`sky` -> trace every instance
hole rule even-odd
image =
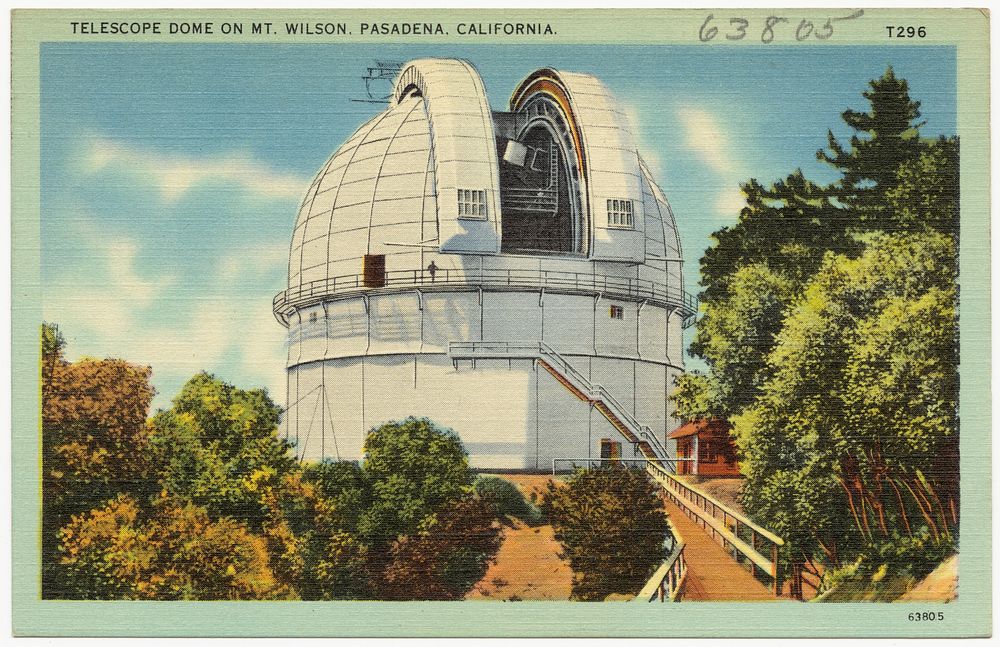
[[[752,176],[768,184],[800,167],[814,181],[829,182],[835,175],[814,156],[825,145],[828,128],[844,140],[850,133],[839,117],[842,110],[867,108],[861,92],[890,65],[909,82],[911,97],[922,102],[925,136],[956,133],[955,54],[951,47],[901,47],[507,46],[211,45],[49,43],[42,46],[41,123],[41,249],[44,320],[58,324],[67,341],[67,357],[119,357],[153,367],[154,407],[166,407],[185,381],[203,369],[243,388],[266,387],[279,404],[284,400],[285,329],[271,315],[272,298],[285,287],[290,237],[302,195],[323,163],[356,128],[382,110],[381,105],[351,101],[366,96],[361,76],[375,58],[401,61],[427,56],[467,58],[480,70],[493,108],[503,110],[517,82],[542,66],[597,75],[624,105],[637,136],[639,150],[672,204],[684,247],[686,290],[698,292],[698,262],[714,230],[735,223],[742,203],[738,184]]]

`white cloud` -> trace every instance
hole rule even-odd
[[[121,168],[146,177],[149,183],[158,189],[163,199],[168,202],[176,201],[201,181],[225,181],[236,185],[252,193],[266,197],[300,199],[309,183],[309,179],[294,174],[277,171],[247,155],[231,154],[198,158],[164,153],[135,147],[101,137],[93,137],[84,158],[84,170],[93,173],[110,168]]]
[[[718,173],[727,176],[735,173],[739,165],[733,153],[733,146],[728,140],[727,134],[714,114],[706,110],[689,106],[680,106],[677,112],[679,120],[683,128],[685,147],[692,151],[707,165]]]
[[[714,205],[716,211],[720,216],[736,218],[746,203],[746,199],[739,187],[735,185],[720,190]]]
[[[267,245],[259,245],[239,253],[232,253],[222,258],[220,263],[219,276],[220,280],[227,282],[235,281],[242,276],[260,277],[269,273],[279,266],[287,266],[289,253],[289,245],[286,241],[275,244]]]
[[[248,277],[261,277],[283,269],[288,260],[285,245],[234,250],[219,261],[219,269],[200,283],[197,290],[168,290],[178,282],[173,275],[151,280],[142,278],[136,269],[141,266],[141,244],[125,237],[108,238],[95,235],[94,230],[81,226],[78,239],[90,258],[99,259],[90,273],[65,275],[46,283],[43,298],[44,320],[60,324],[68,341],[68,358],[91,354],[121,357],[135,364],[152,366],[154,382],[182,382],[199,371],[221,372],[225,378],[243,387],[266,386],[280,404],[284,399],[285,329],[271,316],[269,295],[244,295]],[[162,322],[155,317],[158,312],[181,313],[180,323]],[[153,406],[166,406],[174,393],[160,393]]]
[[[177,276],[170,274],[151,279],[144,278],[137,270],[136,263],[140,248],[136,241],[122,237],[110,237],[89,223],[86,214],[80,214],[74,228],[75,239],[88,256],[96,261],[94,267],[78,268],[69,276],[46,285],[43,312],[46,319],[98,333],[105,337],[124,338],[134,331],[137,313],[150,305],[177,281]]]
[[[722,120],[715,114],[703,108],[680,104],[677,109],[677,117],[683,129],[683,146],[714,172],[716,178],[712,180],[704,180],[703,185],[705,191],[714,193],[714,199],[710,200],[716,215],[723,219],[732,220],[736,218],[745,203],[745,199],[739,187],[740,182],[746,179],[745,166]]]

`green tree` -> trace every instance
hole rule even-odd
[[[666,542],[670,535],[670,528],[657,487],[642,471],[614,466],[575,472],[563,486],[550,483],[541,504],[552,523],[556,538],[562,545],[574,573],[572,596],[580,600],[602,600],[613,593],[635,595],[667,556]]]
[[[753,178],[740,186],[746,201],[735,225],[722,228],[712,234],[713,243],[704,253],[700,262],[702,292],[701,299],[705,304],[725,300],[730,290],[730,279],[740,269],[751,264],[766,264],[771,271],[793,281],[804,282],[815,272],[827,250],[846,251],[856,246],[849,235],[853,215],[831,202],[829,190],[808,180],[799,169],[767,188]]]
[[[709,418],[719,415],[723,408],[719,391],[720,387],[717,378],[712,374],[708,374],[697,371],[691,371],[677,376],[674,380],[674,386],[670,396],[675,405],[673,416],[685,422]]]
[[[355,474],[365,488],[356,463],[340,462],[314,465],[259,485],[267,512],[262,530],[277,578],[304,600],[356,599],[373,597],[368,566],[368,549],[356,532],[356,522],[367,498],[367,491],[352,487],[350,481]],[[317,472],[328,480],[322,485],[314,480]]]
[[[66,344],[65,340],[57,325],[43,322],[41,328],[41,380],[43,393],[53,388],[51,382],[55,368],[59,364],[64,362],[63,352]]]
[[[897,549],[896,566],[913,563],[915,555],[936,555],[952,544],[952,529],[957,520],[957,329],[953,239],[945,234],[871,235],[865,252],[857,260],[831,254],[789,316],[768,359],[773,374],[759,399],[733,421],[745,477],[743,503],[752,517],[768,520],[770,526],[809,559],[818,552],[829,563],[840,564],[845,556],[876,555],[885,560]]]
[[[62,573],[57,552],[59,529],[74,516],[100,506],[120,493],[148,496],[155,491],[155,482],[151,477],[147,451],[148,443],[145,420],[153,394],[149,381],[150,369],[118,360],[83,359],[72,364],[62,357],[63,341],[57,327],[43,324],[41,341],[42,453],[42,527],[43,597],[62,597]]]
[[[918,156],[904,161],[896,170],[896,184],[885,192],[886,206],[883,229],[890,231],[910,231],[915,232],[936,231],[957,236],[959,228],[959,147],[957,138],[940,137],[937,141],[926,143]]]
[[[468,496],[426,518],[417,533],[398,538],[391,546],[388,563],[380,575],[380,598],[394,600],[460,600],[485,574],[490,564],[494,562],[502,540],[502,530],[496,518],[496,509],[489,501]]]
[[[709,363],[714,377],[711,381],[714,410],[709,415],[723,418],[741,411],[755,400],[764,382],[769,376],[768,366],[765,360],[783,323],[786,310],[797,295],[802,285],[782,274],[774,271],[765,263],[756,263],[737,268],[728,279],[728,289],[725,297],[709,302],[692,344],[692,350]]]
[[[105,506],[75,517],[59,532],[66,596],[77,599],[202,600],[266,599],[280,597],[286,593],[273,577],[263,540],[248,532],[244,526],[230,519],[212,521],[204,508],[163,498],[146,514],[135,499],[122,494]]]
[[[869,103],[868,111],[845,110],[842,114],[843,121],[854,131],[847,147],[840,143],[832,132],[828,131],[828,151],[817,151],[817,158],[837,168],[843,176],[831,189],[837,200],[857,214],[857,224],[863,228],[886,228],[883,218],[890,213],[885,202],[885,195],[898,185],[897,168],[914,160],[921,154],[924,146],[919,137],[919,130],[926,122],[918,122],[920,102],[911,100],[907,80],[896,77],[891,65],[880,78],[870,81],[868,90],[862,94]]]
[[[424,520],[447,504],[457,501],[472,492],[474,473],[469,467],[467,454],[459,438],[452,430],[440,428],[428,419],[411,417],[399,422],[389,422],[371,431],[365,439],[364,473],[371,487],[371,507],[362,514],[359,520],[359,532],[370,544],[385,550],[400,536],[415,534]]]
[[[297,468],[288,443],[278,437],[277,430],[281,410],[262,389],[243,390],[205,373],[199,373],[185,384],[169,409],[157,412],[150,423],[151,452],[158,469],[160,486],[172,495],[205,507],[214,518],[230,517],[242,520],[254,531],[259,530],[266,514],[258,485],[269,478],[279,479]]]

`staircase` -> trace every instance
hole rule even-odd
[[[602,386],[593,383],[544,342],[450,342],[449,354],[456,367],[459,360],[496,359],[531,359],[548,372],[574,396],[596,408],[627,440],[635,445],[646,459],[645,469],[652,479],[660,485],[677,544],[672,554],[653,575],[636,599],[641,602],[692,600],[773,600],[780,596],[783,590],[779,554],[785,547],[784,540],[678,477],[675,468],[676,459],[670,458],[664,446],[649,427],[641,424]],[[757,577],[770,581],[771,592]]]
[[[594,384],[552,348],[543,342],[472,341],[464,342],[450,342],[449,355],[456,366],[459,360],[493,359],[531,359],[550,374],[571,393],[580,400],[590,404],[602,414],[623,437],[636,446],[645,458],[656,462],[671,474],[675,473],[674,460],[670,458],[665,447],[650,427],[642,424],[603,386]]]

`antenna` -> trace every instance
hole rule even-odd
[[[404,66],[403,62],[376,59],[361,78],[364,82],[366,95],[365,97],[350,99],[354,102],[382,104],[386,102],[392,96],[391,87],[393,82]],[[388,84],[388,89],[384,88]]]

